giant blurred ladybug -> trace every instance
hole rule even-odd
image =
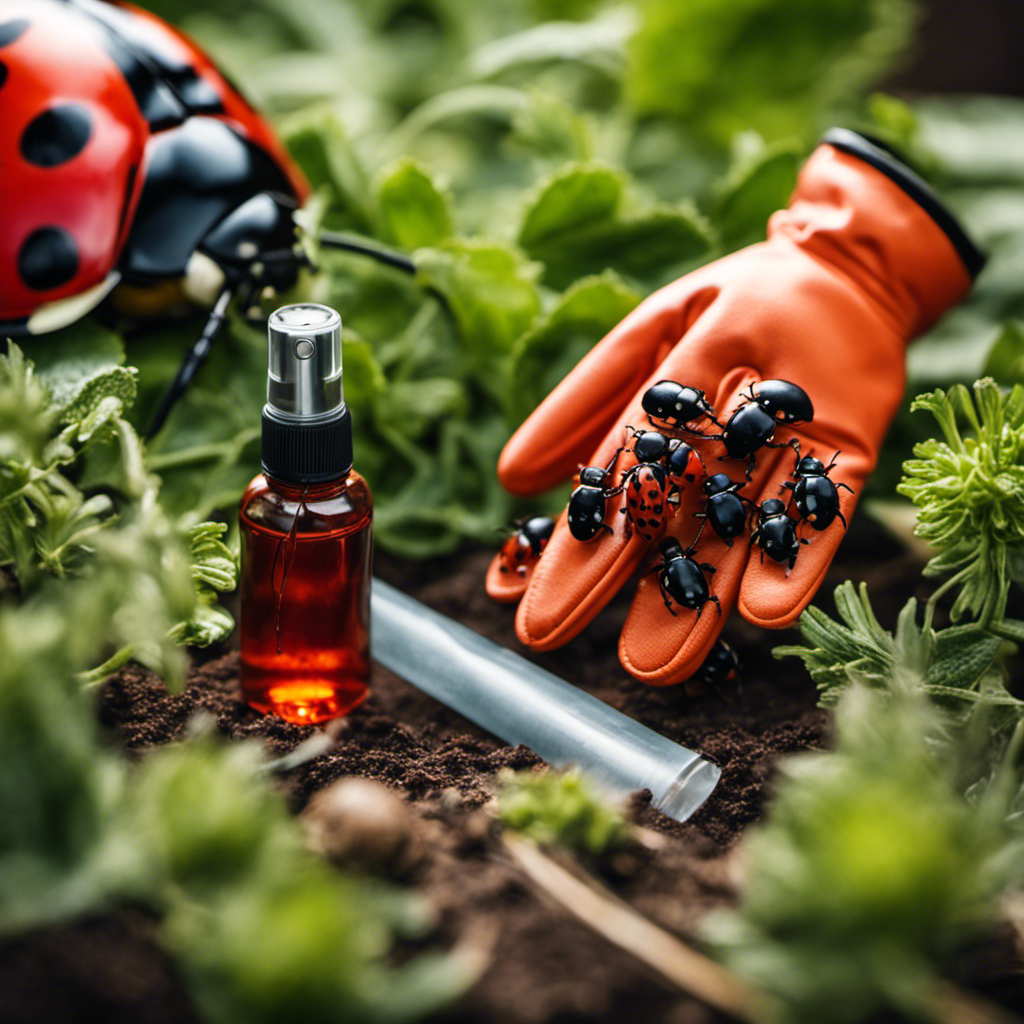
[[[154,15],[117,0],[0,0],[0,193],[4,198],[0,232],[0,337],[39,334],[61,328],[90,312],[111,294],[138,309],[161,309],[171,295],[213,305],[208,322],[154,416],[151,432],[157,430],[200,366],[233,300],[246,310],[266,288],[279,290],[292,285],[305,258],[297,242],[293,214],[309,194],[309,186],[265,121],[195,44]],[[321,243],[365,251],[342,236],[321,236]]]

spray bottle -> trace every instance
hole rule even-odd
[[[246,701],[257,710],[274,713],[291,722],[309,724],[344,715],[360,704],[367,696],[370,667],[369,636],[372,500],[366,481],[352,468],[352,419],[343,397],[340,315],[334,310],[317,303],[284,306],[270,316],[267,402],[262,413],[262,473],[251,482],[241,500],[242,567],[240,592],[241,684]]]

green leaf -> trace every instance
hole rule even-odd
[[[1024,324],[1016,321],[1010,321],[1004,325],[1002,331],[991,348],[983,370],[983,374],[994,379],[1001,385],[1010,386],[1024,382]]]
[[[738,131],[754,129],[769,139],[795,133],[805,137],[818,127],[815,115],[823,108],[847,98],[875,76],[907,43],[915,11],[911,3],[837,0],[825,5],[812,0],[734,0],[726,6],[719,0],[651,0],[643,5],[643,21],[629,48],[630,61],[626,81],[628,99],[639,115],[665,115],[676,118],[722,146]]]
[[[48,389],[55,409],[64,423],[75,422],[89,416],[100,402],[109,397],[117,398],[125,410],[134,403],[136,392],[136,369],[124,366],[125,356],[123,343],[118,336],[87,319],[33,342],[28,351],[35,365],[37,379]]]
[[[655,283],[663,283],[684,264],[706,254],[711,245],[710,228],[690,204],[630,210],[626,200],[626,179],[621,172],[600,166],[571,165],[547,181],[526,208],[519,234],[519,243],[530,256],[546,264],[545,281],[555,287],[565,287],[584,274],[597,274],[608,268]]]
[[[438,246],[453,235],[454,223],[450,199],[422,165],[409,158],[404,158],[383,173],[377,182],[375,191],[381,231],[386,240],[410,250],[425,246]]]
[[[456,240],[437,248],[420,249],[416,255],[417,277],[421,285],[442,295],[457,323],[459,343],[468,360],[469,369],[502,406],[509,401],[504,385],[506,360],[516,339],[529,328],[540,311],[540,300],[536,282],[537,268],[510,246],[480,241]]]
[[[641,297],[611,271],[602,275],[579,280],[562,296],[556,305],[516,342],[512,360],[511,385],[514,417],[518,420],[524,419],[579,360],[638,304]]]
[[[563,169],[543,184],[537,195],[525,210],[518,238],[519,244],[528,252],[556,243],[566,235],[585,229],[595,222],[606,222],[614,220],[623,200],[627,178],[621,171],[597,165],[576,164]]]
[[[739,154],[719,193],[714,220],[725,246],[731,249],[765,239],[768,218],[774,211],[786,207],[796,182],[797,172],[804,148],[798,139],[783,140],[767,146],[758,138],[753,151]]]
[[[330,227],[339,228],[348,227],[360,230],[371,230],[374,222],[369,180],[361,159],[335,112],[329,106],[310,108],[295,114],[280,125],[279,133],[290,153],[303,170],[314,189],[326,186],[330,187],[333,203],[327,222]]]

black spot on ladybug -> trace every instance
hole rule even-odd
[[[641,517],[636,520],[638,527],[647,527],[647,520]]]
[[[663,505],[659,503],[660,504],[655,504],[652,508],[652,510],[655,514],[660,516],[663,510]]]
[[[25,129],[21,137],[21,153],[27,161],[42,167],[53,167],[66,162],[80,153],[89,140],[92,129],[92,119],[88,111],[80,104],[66,103],[45,110],[34,118]]]
[[[686,474],[686,480],[691,483],[694,482],[695,478],[695,474],[689,473],[691,474]]]
[[[30,234],[22,244],[18,258],[19,273],[27,286],[37,290],[46,290],[56,288],[70,281],[78,271],[79,259],[77,247],[69,233],[60,227],[48,226],[37,230]]]
[[[18,39],[29,26],[30,22],[27,18],[19,18],[0,23],[0,47],[6,46]]]
[[[630,498],[628,503],[631,507],[636,508],[638,504],[637,500],[634,498]]]
[[[6,80],[8,75],[8,72],[5,64],[0,60],[0,87],[2,87]]]
[[[660,492],[656,489],[651,489],[648,493],[648,498],[654,499],[658,497]]]

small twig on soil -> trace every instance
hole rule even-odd
[[[570,871],[529,840],[506,833],[502,838],[504,845],[520,868],[543,890],[603,937],[649,966],[682,990],[720,1011],[752,1024],[772,1018],[771,997],[753,988],[733,973],[691,948],[635,910],[577,865]],[[948,982],[939,981],[935,989],[933,1003],[936,1018],[947,1024],[1021,1024],[1020,1018]]]
[[[765,1017],[758,1010],[764,1010],[767,999],[723,967],[687,946],[620,900],[595,879],[589,877],[584,881],[551,858],[531,841],[505,833],[503,839],[504,845],[520,868],[542,889],[602,936],[652,968],[676,986],[716,1009],[742,1020],[754,1022]]]

